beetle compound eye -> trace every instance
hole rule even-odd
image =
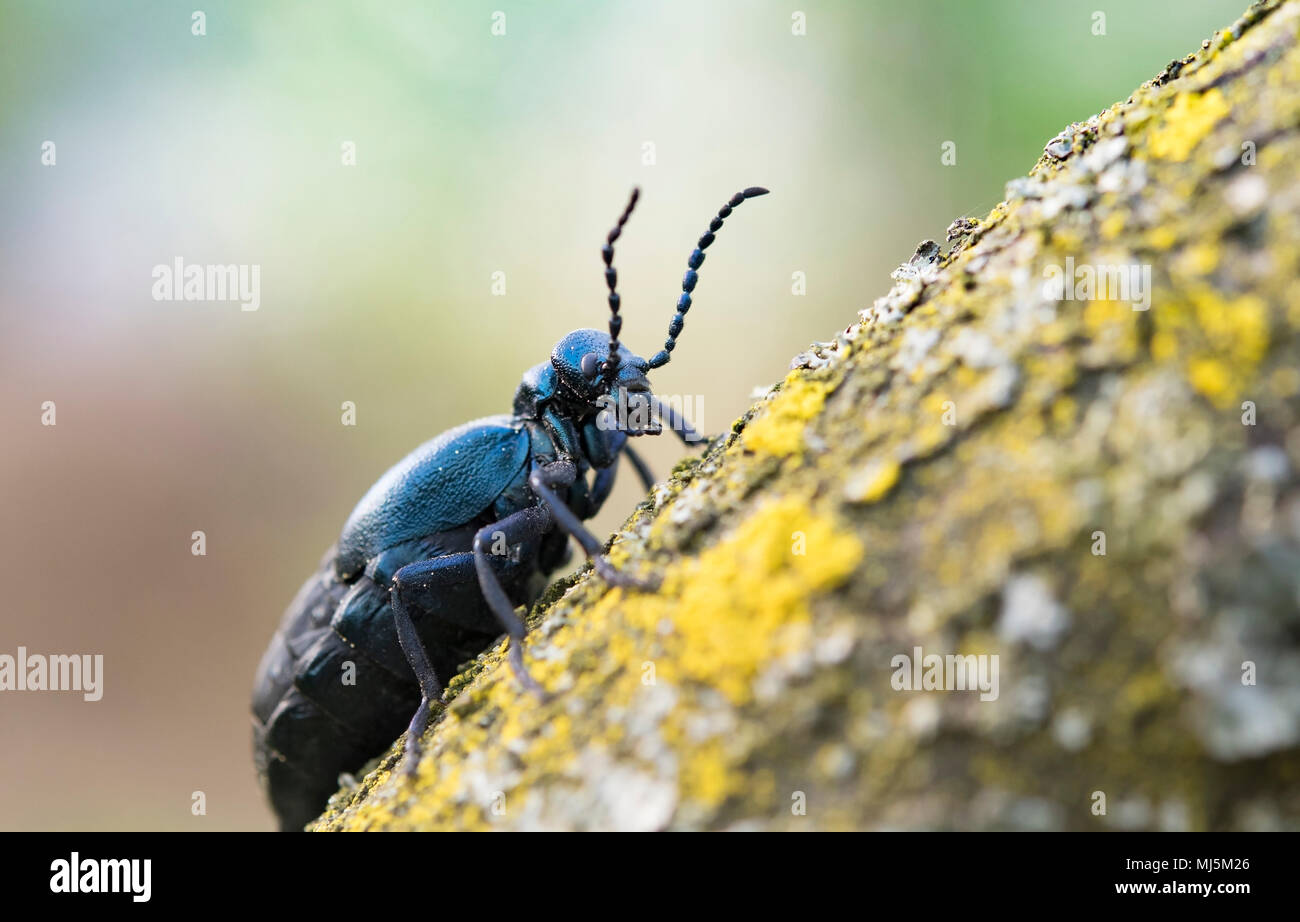
[[[585,354],[580,361],[580,370],[583,376],[588,379],[594,379],[599,372],[600,366],[600,358],[595,352]]]

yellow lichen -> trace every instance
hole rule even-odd
[[[1261,360],[1268,347],[1268,305],[1256,295],[1246,295],[1233,299],[1225,299],[1215,291],[1200,289],[1193,294],[1197,323],[1208,336],[1212,348],[1222,353],[1241,369],[1248,370]]]
[[[1146,237],[1147,244],[1152,248],[1159,251],[1165,251],[1172,247],[1179,237],[1174,230],[1166,226],[1160,226],[1149,231]]]
[[[1178,351],[1178,340],[1173,334],[1165,330],[1158,330],[1152,336],[1150,346],[1151,355],[1156,361],[1163,362],[1174,358]]]
[[[831,388],[826,382],[810,380],[799,371],[792,371],[787,377],[783,388],[773,399],[765,413],[750,423],[743,433],[742,439],[746,448],[758,454],[781,456],[787,456],[798,452],[803,443],[803,434],[808,422],[819,413]]]
[[[1181,273],[1191,276],[1206,276],[1218,266],[1220,256],[1219,247],[1210,242],[1199,242],[1187,248],[1174,263],[1175,269]]]
[[[1194,388],[1217,405],[1226,406],[1233,399],[1232,373],[1224,363],[1212,358],[1194,358],[1188,364],[1187,373],[1189,380]]]
[[[1098,298],[1087,303],[1084,310],[1084,326],[1091,338],[1114,348],[1119,358],[1127,360],[1136,353],[1138,346],[1138,336],[1136,314],[1131,303]]]
[[[866,504],[875,502],[889,493],[899,479],[901,468],[897,461],[890,459],[872,463],[850,478],[845,488],[845,497],[852,501]]]
[[[1152,357],[1159,361],[1178,360],[1184,364],[1187,377],[1194,389],[1219,406],[1225,406],[1253,383],[1257,369],[1267,353],[1270,340],[1270,323],[1268,302],[1253,293],[1231,298],[1198,282],[1187,290],[1182,298],[1161,301],[1152,312],[1153,332],[1150,346]]]
[[[721,690],[737,703],[749,697],[753,677],[766,662],[809,643],[809,598],[844,580],[859,560],[863,550],[857,538],[825,517],[811,511],[807,500],[792,497],[764,505],[742,524],[727,541],[705,552],[672,578],[666,589],[677,598],[664,605],[663,615],[671,619],[681,646],[675,659],[683,675]]]
[[[683,758],[679,774],[679,789],[690,799],[706,806],[716,807],[737,791],[743,779],[734,772],[719,740],[710,740],[699,745],[682,745]]]
[[[1147,147],[1152,156],[1173,161],[1185,161],[1192,151],[1229,112],[1229,106],[1221,91],[1216,88],[1200,94],[1185,93],[1177,96],[1159,127],[1153,129]]]

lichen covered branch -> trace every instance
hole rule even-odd
[[[927,241],[894,275],[894,286],[831,342],[816,346],[702,458],[681,464],[611,541],[617,566],[667,577],[654,594],[610,589],[587,569],[554,587],[532,611],[526,660],[552,697],[539,705],[514,682],[499,645],[454,680],[415,779],[394,775],[399,746],[354,789],[339,794],[318,829],[1294,828],[1300,825],[1300,224],[1300,2],[1263,2],[1122,102],[1051,139],[1037,165],[985,219],[954,222],[945,249]],[[998,657],[996,692],[902,690],[895,660],[925,654]]]

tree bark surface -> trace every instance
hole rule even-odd
[[[894,275],[893,287],[834,338],[797,357],[792,372],[701,457],[680,464],[611,541],[618,567],[665,577],[653,594],[611,589],[587,568],[553,587],[532,611],[525,659],[552,697],[539,704],[515,682],[499,644],[454,679],[413,779],[394,773],[401,742],[363,780],[334,799],[316,829],[1243,829],[1300,827],[1300,140],[1300,2],[1262,2],[1118,104],[1063,131],[985,219],[954,221],[944,247],[927,242]],[[998,666],[996,690],[926,690],[926,673],[953,681],[957,661],[934,674],[933,655]],[[1125,267],[1128,292],[1108,267]]]

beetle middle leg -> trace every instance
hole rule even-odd
[[[586,518],[590,518],[600,511],[613,489],[618,466],[617,461],[612,465],[597,472],[590,494],[591,513]],[[635,470],[646,491],[653,490],[655,483],[654,475],[644,460],[627,445],[621,448],[621,455],[625,457]]]
[[[525,669],[522,656],[522,646],[526,628],[515,612],[515,607],[506,593],[493,566],[491,549],[498,535],[504,535],[507,542],[516,539],[539,539],[553,523],[551,511],[543,506],[533,506],[512,514],[495,523],[484,526],[476,533],[473,544],[473,557],[480,587],[484,598],[502,626],[510,636],[509,662],[516,676],[527,689],[540,697],[545,697],[545,691]]]
[[[653,490],[656,481],[653,474],[647,463],[629,446],[624,446],[622,452],[634,469],[647,491]]]

